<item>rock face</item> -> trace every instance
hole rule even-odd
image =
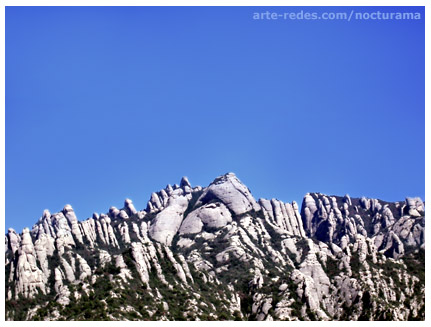
[[[260,207],[249,191],[247,187],[245,187],[233,173],[229,173],[222,176],[213,181],[205,190],[197,202],[197,206],[207,203],[214,199],[218,200],[225,204],[235,215],[240,215],[251,210],[259,211]]]
[[[215,203],[210,203],[206,204],[191,212],[183,222],[179,231],[180,234],[196,234],[202,231],[203,226],[211,228],[219,228],[223,227],[232,222],[232,216],[230,212],[223,203],[217,202]]]
[[[175,196],[170,197],[168,202],[166,208],[157,214],[155,218],[152,222],[149,229],[149,233],[150,237],[159,242],[166,245],[170,245],[174,236],[175,236],[181,224],[183,219],[183,215],[188,205],[188,201],[187,197],[181,195]]]
[[[127,215],[131,216],[137,214],[137,211],[134,206],[131,199],[126,199],[124,205],[124,211],[125,211]]]
[[[43,293],[46,293],[45,285],[43,276],[43,272],[39,269],[37,265],[33,243],[29,231],[26,227],[23,231],[21,245],[17,253],[18,255],[16,269],[16,284],[15,293],[20,293],[27,297],[32,297],[36,294],[38,289]]]
[[[379,251],[395,251],[391,257],[397,257],[404,252],[402,239],[406,245],[424,248],[424,205],[419,198],[412,199],[407,198],[405,203],[388,203],[375,199],[362,198],[353,200],[348,197],[327,196],[319,193],[306,194],[303,202],[302,211],[303,222],[308,232],[308,237],[314,237],[323,242],[332,242],[343,248],[354,239],[358,234],[375,239],[375,244]]]
[[[146,210],[137,211],[130,199],[126,199],[122,209],[111,207],[106,214],[95,213],[87,220],[79,221],[71,205],[66,205],[62,211],[52,214],[46,209],[31,231],[26,228],[20,235],[10,228],[5,236],[5,260],[6,320],[268,320],[424,320],[425,305],[425,205],[420,198],[407,198],[403,201],[393,203],[375,199],[307,193],[299,209],[297,202],[285,203],[276,199],[255,199],[247,188],[233,173],[217,177],[208,187],[193,187],[185,176],[179,183],[151,194]]]
[[[71,205],[66,205],[63,210],[63,213],[67,220],[70,226],[72,234],[74,235],[77,240],[81,243],[83,243],[83,241],[81,233],[76,216],[73,209]]]

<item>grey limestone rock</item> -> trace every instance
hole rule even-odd
[[[149,279],[149,267],[150,265],[146,257],[145,253],[145,249],[141,243],[133,242],[131,245],[132,253],[135,263],[138,272],[142,282],[148,285]]]
[[[197,206],[203,205],[213,199],[217,199],[224,203],[228,209],[237,215],[245,213],[251,210],[260,211],[260,206],[253,197],[247,187],[243,185],[239,179],[233,173],[229,173],[218,178],[211,183],[205,190],[197,202]]]
[[[187,177],[183,176],[185,177],[182,177],[180,184],[180,187],[183,188],[187,187],[191,188],[191,185]]]
[[[201,232],[203,225],[211,228],[220,228],[225,226],[229,223],[232,222],[232,218],[231,214],[224,204],[220,202],[206,204],[191,212],[183,221],[179,231],[180,234],[195,234]]]
[[[74,211],[71,205],[67,204],[69,205],[64,206],[63,213],[71,227],[71,231],[72,233],[78,241],[82,244],[83,240],[81,232],[79,228],[78,221]]]
[[[126,213],[130,216],[131,216],[138,213],[134,206],[131,199],[126,199],[124,203],[124,209]]]
[[[125,210],[120,210],[119,215],[118,213],[118,218],[123,219],[129,219],[129,216]]]
[[[212,319],[299,320],[392,320],[424,319],[425,297],[424,276],[425,206],[420,198],[410,198],[396,203],[375,199],[307,193],[304,198],[301,210],[296,202],[286,203],[276,199],[255,201],[249,190],[233,173],[218,177],[207,187],[192,187],[186,177],[178,185],[170,186],[152,194],[146,210],[138,211],[127,198],[122,209],[111,207],[108,213],[94,214],[88,219],[79,222],[71,205],[52,215],[47,209],[31,230],[26,228],[20,235],[10,228],[5,235],[5,247],[7,319],[31,319],[44,312],[43,320],[82,319],[84,310],[71,316],[67,305],[80,306],[80,300],[99,290],[102,285],[110,285],[105,300],[93,299],[111,319],[123,319],[184,320]],[[34,298],[27,312],[18,312],[25,298]],[[135,302],[124,296],[129,290],[137,290]],[[57,301],[57,306],[51,306],[48,301]]]
[[[149,234],[151,238],[161,243],[166,245],[170,245],[174,236],[178,231],[182,222],[184,213],[188,205],[188,201],[187,197],[183,196],[177,196],[173,195],[173,196],[169,198],[168,206],[166,208],[156,215],[155,219],[152,222],[149,229]]]
[[[16,271],[16,287],[15,285],[16,298],[18,298],[18,294],[22,294],[26,297],[33,297],[37,294],[38,288],[42,293],[46,293],[46,289],[44,281],[44,275],[41,269],[39,269],[37,263],[35,255],[34,248],[29,229],[27,228],[23,228],[21,245],[18,251],[18,257]]]
[[[408,215],[415,217],[419,217],[423,214],[419,213],[424,211],[424,206],[422,201],[419,197],[413,198],[409,198],[407,197],[405,201],[406,202]]]
[[[115,259],[115,266],[120,269],[120,271],[119,275],[125,283],[126,281],[127,283],[127,279],[132,279],[132,276],[131,271],[130,271],[125,263],[122,255],[118,255]]]
[[[117,218],[120,213],[120,210],[114,206],[112,206],[111,208],[110,206],[109,212],[109,216],[114,219]]]
[[[7,237],[8,241],[8,245],[12,252],[13,253],[15,253],[19,248],[21,240],[21,237],[16,233],[14,229],[10,228],[9,227]]]

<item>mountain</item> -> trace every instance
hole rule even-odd
[[[306,193],[300,210],[297,202],[287,203],[274,199],[255,199],[249,189],[232,173],[217,177],[208,187],[192,186],[184,176],[179,185],[170,186],[152,194],[145,210],[137,211],[131,200],[126,199],[122,209],[111,207],[106,215],[94,213],[92,218],[79,222],[70,204],[61,211],[52,215],[47,209],[31,230],[25,228],[20,235],[10,228],[5,237],[5,272],[6,320],[425,320],[425,290],[424,203],[418,198],[408,198],[403,202],[386,202],[378,199],[329,196],[318,193]]]

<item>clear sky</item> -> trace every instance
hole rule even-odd
[[[21,230],[34,224],[46,208],[55,213],[70,203],[82,221],[95,212],[107,212],[110,206],[122,207],[125,197],[131,198],[138,209],[144,209],[152,192],[178,182],[184,174],[193,185],[207,185],[218,175],[232,171],[249,187],[255,197],[276,198],[285,201],[301,201],[306,192],[375,197],[389,201],[403,200],[407,196],[425,196],[425,75],[424,20],[272,20],[253,20],[253,13],[269,10],[276,13],[307,11],[321,13],[325,11],[350,12],[352,8],[277,7],[273,8],[225,7],[6,7],[6,226]],[[364,7],[354,11],[416,12],[425,13],[422,7],[385,8]]]

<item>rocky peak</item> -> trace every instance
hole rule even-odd
[[[329,196],[319,193],[309,193],[304,198],[302,208],[302,219],[308,235],[324,242],[333,242],[340,246],[347,240],[354,240],[357,235],[374,238],[378,249],[398,258],[404,251],[400,238],[410,245],[424,247],[424,212],[423,204],[420,198],[407,198],[403,207],[398,203],[389,203],[378,199],[360,198]]]
[[[213,200],[220,201],[230,210],[237,215],[243,214],[251,210],[260,211],[261,208],[252,195],[248,188],[238,179],[234,173],[228,173],[215,179],[208,187],[204,189],[203,193],[198,200],[196,204],[197,207],[207,203]]]
[[[128,199],[125,199],[124,204],[124,209],[126,213],[130,216],[131,216],[138,213],[134,206],[132,200]]]
[[[423,216],[425,211],[424,207],[424,203],[422,201],[420,197],[413,198],[409,198],[407,197],[405,201],[406,208],[406,212],[409,216],[418,217]]]
[[[21,241],[21,239],[20,235],[16,233],[16,232],[13,228],[9,228],[8,231],[6,239],[8,243],[8,247],[7,245],[6,250],[9,248],[12,252],[13,253],[14,253],[19,249]]]
[[[286,203],[275,198],[255,200],[250,191],[232,172],[216,178],[208,187],[192,186],[184,176],[179,183],[151,194],[146,210],[137,211],[130,199],[125,199],[123,208],[110,207],[107,213],[94,213],[91,218],[79,222],[71,205],[67,205],[59,212],[52,214],[46,209],[30,233],[26,227],[20,235],[10,228],[5,236],[7,319],[124,320],[208,320],[235,319],[258,320],[391,320],[424,319],[424,204],[420,198],[411,198],[395,203],[374,199],[306,193],[300,209],[296,202]]]
[[[182,188],[187,187],[191,188],[191,185],[187,177],[183,176],[185,177],[182,177],[180,184],[181,189]]]
[[[151,213],[156,213],[163,210],[168,204],[170,197],[177,197],[181,195],[188,194],[192,194],[193,190],[186,176],[181,178],[180,186],[175,183],[173,187],[169,184],[163,189],[158,192],[152,192],[150,199],[147,204],[146,212]]]

